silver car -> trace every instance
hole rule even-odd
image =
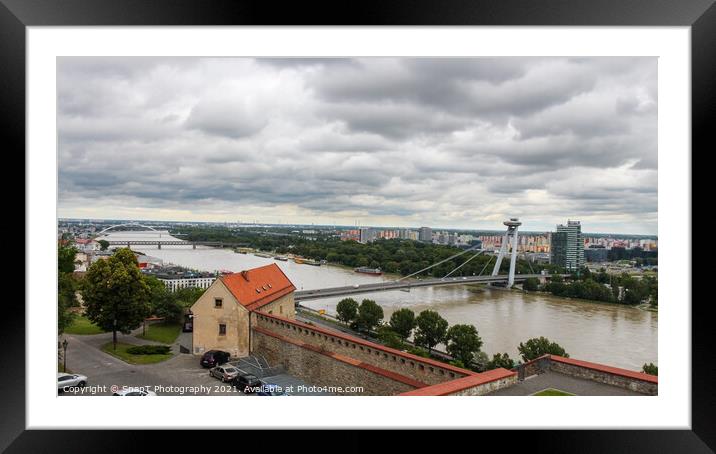
[[[219,366],[214,367],[209,371],[210,375],[219,379],[223,382],[227,382],[231,380],[239,375],[239,370],[233,366],[228,364],[224,364]]]
[[[77,387],[82,388],[87,384],[88,379],[86,376],[78,374],[58,373],[57,376],[57,385],[58,391],[64,391],[68,389]]]

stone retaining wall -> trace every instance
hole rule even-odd
[[[253,326],[265,329],[286,338],[300,341],[326,351],[352,358],[375,367],[408,377],[418,382],[430,385],[441,383],[476,374],[474,372],[437,361],[403,352],[370,342],[335,331],[272,315],[255,313]]]
[[[311,385],[343,388],[330,390],[333,394],[346,395],[370,395],[375,396],[396,395],[414,389],[422,384],[391,378],[389,373],[379,373],[374,369],[363,367],[360,362],[342,356],[319,351],[308,344],[278,336],[259,328],[254,330],[253,345],[253,351],[262,355],[273,365],[282,365],[288,373],[297,377]],[[348,387],[359,387],[362,389],[348,389]]]

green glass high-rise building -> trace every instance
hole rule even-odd
[[[584,251],[584,244],[581,229],[581,225],[579,221],[568,221],[567,225],[558,225],[555,232],[552,232],[550,245],[551,263],[559,266],[569,271],[575,271],[581,268],[585,264]]]

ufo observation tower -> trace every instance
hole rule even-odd
[[[511,288],[514,284],[515,264],[516,264],[518,240],[518,227],[522,224],[518,218],[512,218],[502,223],[508,227],[503,237],[495,265],[493,269],[492,276],[498,275],[502,261],[506,254],[507,254],[510,237],[512,238],[511,244],[512,244],[507,288]]]

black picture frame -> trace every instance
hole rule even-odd
[[[241,1],[219,0],[208,1],[194,0],[0,0],[0,98],[3,142],[6,153],[25,156],[25,87],[26,27],[32,26],[281,25],[355,25],[525,26],[691,26],[692,66],[692,150],[701,149],[703,154],[715,149],[710,121],[716,108],[716,7],[713,0],[680,1],[676,0],[500,0],[486,1],[464,0],[420,1],[415,0],[343,3]],[[532,451],[567,452],[713,452],[716,448],[716,405],[713,330],[707,312],[710,304],[692,304],[692,430],[517,431],[515,435],[489,431],[481,432],[479,446],[489,447],[494,440],[501,446],[517,446],[521,437]],[[25,430],[25,344],[25,313],[23,306],[17,303],[4,311],[1,333],[3,364],[13,364],[1,377],[3,396],[0,423],[0,448],[12,452],[125,452],[149,447],[145,441],[158,435],[148,431],[128,437],[121,431],[57,431]],[[241,439],[240,448],[266,449],[266,438],[262,436]],[[346,448],[354,450],[362,444],[356,434],[336,433]],[[187,435],[160,435],[165,450],[174,444],[182,445]],[[403,451],[420,439],[413,434],[394,440]],[[304,437],[293,434],[286,437],[271,437],[272,444],[281,438],[293,443]],[[690,295],[692,283],[688,282],[684,293]]]

